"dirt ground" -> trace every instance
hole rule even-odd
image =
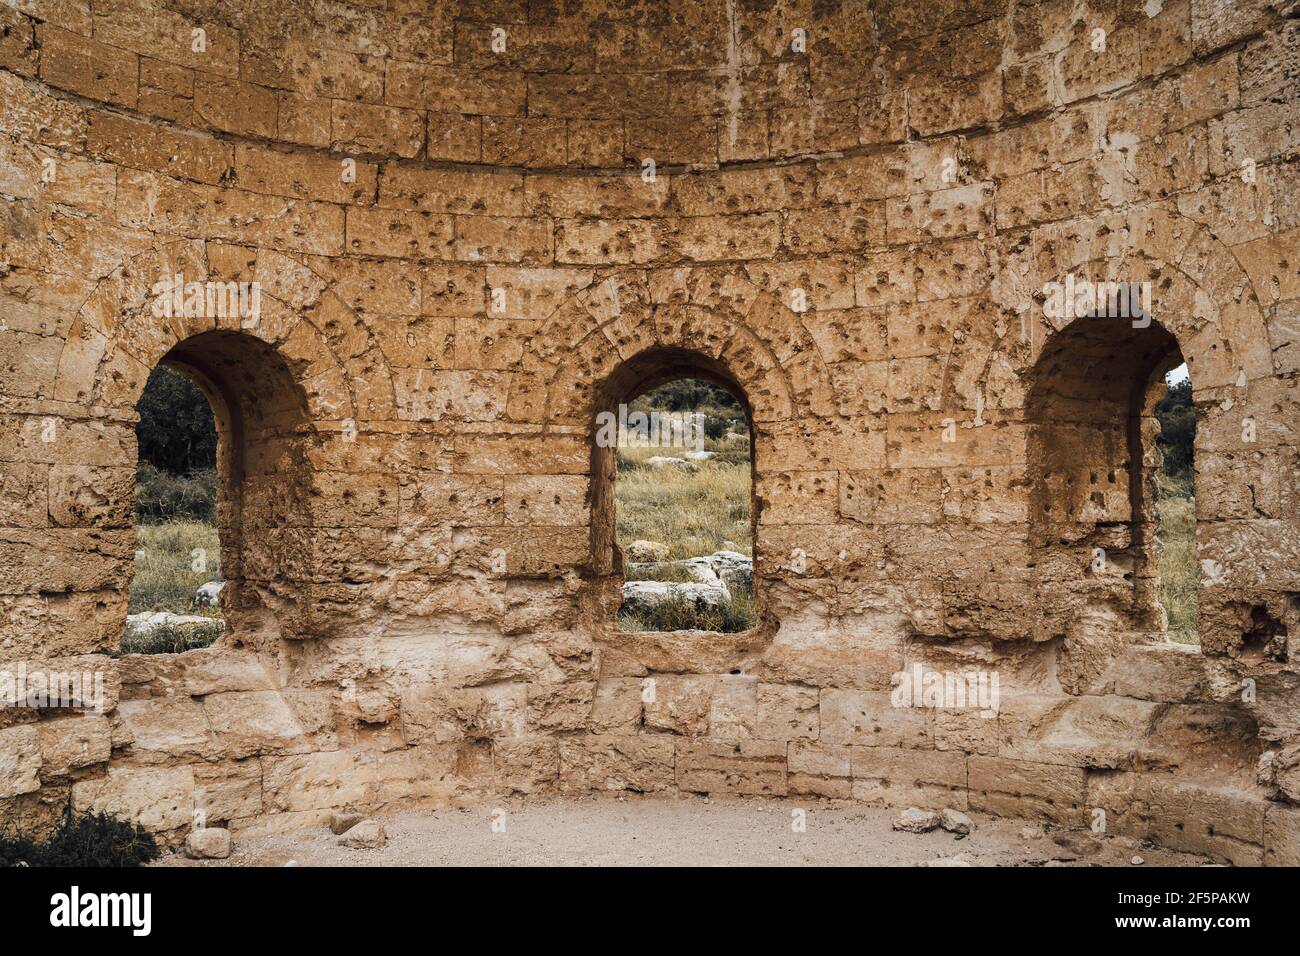
[[[410,812],[377,817],[387,832],[387,845],[381,849],[345,849],[326,827],[237,840],[230,859],[194,862],[175,851],[154,865],[277,866],[356,866],[465,865],[666,866],[829,865],[1132,866],[1136,856],[1143,866],[1202,865],[1204,858],[1149,847],[1127,838],[1100,838],[1087,831],[1065,831],[1022,820],[998,819],[970,813],[975,832],[961,839],[941,830],[916,835],[891,829],[901,810],[818,800],[589,797],[539,800],[465,809]],[[807,828],[797,833],[792,825],[802,809]]]

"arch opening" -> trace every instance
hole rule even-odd
[[[752,415],[743,391],[720,363],[690,353],[664,350],[622,365],[604,385],[594,426],[593,473],[595,477],[593,534],[598,566],[615,581],[618,597],[617,625],[625,632],[672,631],[746,632],[758,625],[753,569],[755,511]]]
[[[1028,460],[1032,485],[1030,527],[1043,581],[1041,591],[1047,625],[1054,633],[1067,633],[1081,619],[1099,615],[1133,639],[1199,644],[1196,634],[1198,576],[1193,450],[1195,415],[1186,363],[1175,336],[1156,323],[1141,324],[1118,318],[1084,316],[1055,335],[1038,359],[1027,400]]]
[[[309,527],[311,477],[306,445],[311,432],[305,398],[283,358],[266,342],[243,332],[211,331],[181,341],[157,363],[137,404],[138,475],[135,507],[137,542],[124,651],[150,653],[180,651],[210,643],[224,633],[240,643],[266,623],[264,598],[302,561],[294,558],[293,530]]]

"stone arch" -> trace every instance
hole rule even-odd
[[[217,472],[217,519],[224,581],[221,602],[230,626],[227,640],[254,644],[260,637],[298,634],[299,622],[290,611],[297,611],[303,602],[294,581],[304,585],[310,580],[310,537],[317,522],[318,492],[312,457],[320,442],[312,423],[308,398],[279,350],[249,332],[231,329],[210,329],[181,340],[159,358],[155,366],[167,366],[185,375],[200,388],[212,409],[218,437]]]
[[[288,256],[262,250],[226,247],[218,255],[202,243],[182,240],[129,259],[100,281],[77,314],[59,360],[53,397],[66,404],[68,417],[104,418],[122,435],[114,456],[117,467],[134,469],[134,409],[151,371],[160,363],[176,366],[200,385],[225,427],[220,515],[224,572],[236,582],[223,599],[236,638],[251,640],[254,635],[312,636],[325,620],[313,610],[317,540],[334,533],[335,521],[321,515],[337,497],[332,463],[348,456],[359,421],[397,418],[394,380],[379,338],[322,276]],[[261,312],[256,323],[241,322],[239,317],[214,318],[156,315],[151,303],[156,280],[179,273],[185,281],[257,281],[261,288]]]
[[[719,358],[685,349],[673,348],[650,348],[619,364],[597,384],[590,424],[592,466],[592,518],[591,522],[593,565],[599,574],[613,573],[621,564],[615,539],[613,491],[615,478],[615,448],[602,446],[594,440],[598,427],[597,415],[604,412],[616,412],[618,406],[659,385],[685,378],[695,378],[711,382],[729,391],[743,406],[752,431],[753,409],[745,389],[734,374]],[[758,467],[751,458],[751,498]],[[757,517],[751,508],[751,521]]]
[[[680,271],[674,290],[660,301],[661,292],[651,290],[645,277],[617,275],[596,283],[561,304],[531,338],[513,376],[507,403],[507,415],[514,420],[548,426],[585,426],[595,416],[600,384],[614,375],[622,363],[665,350],[696,355],[723,368],[745,394],[754,423],[779,423],[801,416],[830,416],[836,414],[830,375],[816,342],[798,315],[739,272]]]
[[[711,658],[725,662],[727,670],[739,665],[741,658],[768,642],[778,626],[767,605],[765,583],[756,565],[753,577],[753,593],[757,609],[757,624],[743,632],[697,631],[646,632],[624,633],[616,621],[622,601],[622,556],[616,538],[615,484],[617,467],[616,448],[598,443],[599,412],[616,412],[617,406],[659,385],[685,378],[701,379],[720,386],[732,394],[744,409],[751,436],[750,511],[751,531],[755,556],[760,552],[758,481],[760,462],[755,435],[755,410],[742,381],[720,356],[678,347],[649,347],[620,362],[595,386],[588,429],[591,459],[590,480],[590,538],[593,593],[598,611],[597,636],[626,653],[645,655],[662,663],[666,670],[689,669],[685,661]]]
[[[61,401],[111,408],[134,407],[151,369],[177,344],[211,330],[239,331],[276,349],[303,389],[312,422],[321,423],[367,417],[392,417],[395,406],[394,387],[387,359],[377,342],[366,349],[346,340],[360,328],[368,339],[366,324],[329,288],[325,279],[290,257],[265,251],[245,250],[251,260],[235,275],[228,268],[217,274],[202,243],[181,240],[129,259],[100,282],[76,315],[60,358],[53,394]],[[243,324],[237,319],[162,317],[152,314],[153,290],[161,277],[182,276],[184,281],[256,281],[261,289],[262,314],[257,324]],[[358,398],[358,385],[366,387],[364,401]]]
[[[1144,208],[1111,218],[1100,230],[1094,223],[1089,230],[1098,235],[1087,240],[1068,235],[1052,237],[1051,272],[1038,263],[1003,286],[1032,295],[1047,281],[1060,280],[1069,272],[1089,274],[1094,279],[1146,281],[1152,282],[1152,312],[1156,320],[1176,338],[1192,373],[1194,389],[1208,390],[1235,385],[1243,371],[1248,382],[1273,375],[1272,357],[1258,291],[1230,248],[1217,239],[1207,227],[1174,212],[1156,208]],[[1064,331],[1064,326],[1051,324],[1035,304],[1027,366],[1033,367],[1053,336]]]
[[[1147,208],[1118,213],[1098,225],[1056,224],[1007,257],[979,300],[1001,310],[1004,322],[1020,340],[1008,404],[1021,406],[1030,547],[1039,580],[1037,638],[1065,637],[1058,671],[1064,687],[1083,690],[1127,644],[1158,639],[1161,631],[1152,535],[1154,517],[1150,492],[1155,427],[1151,417],[1152,383],[1172,364],[1184,359],[1189,368],[1200,419],[1219,403],[1246,402],[1253,384],[1274,375],[1259,296],[1232,251],[1198,223],[1165,210]],[[1150,282],[1151,328],[1134,331],[1125,319],[1050,319],[1043,309],[1045,282],[1063,282],[1068,274],[1097,281]],[[1202,539],[1209,514],[1197,480],[1198,539]],[[1101,572],[1092,565],[1094,547],[1107,554]],[[1067,514],[1045,515],[1046,503],[1056,502]],[[1072,479],[1073,499],[1065,487],[1048,487]],[[1074,443],[1066,433],[1074,426],[1079,432]]]

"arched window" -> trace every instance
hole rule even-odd
[[[1169,639],[1196,644],[1196,592],[1200,575],[1196,559],[1193,444],[1195,417],[1182,354],[1173,335],[1154,322],[1104,316],[1081,316],[1051,338],[1037,362],[1026,404],[1029,473],[1032,481],[1030,522],[1041,578],[1042,625],[1049,634],[1067,634],[1095,619],[1106,633],[1150,640]]]
[[[758,622],[753,583],[753,465],[750,415],[742,394],[722,371],[687,355],[662,354],[629,365],[605,388],[605,400],[595,423],[596,489],[595,528],[597,552],[619,586],[618,626],[630,632],[695,630],[732,633],[750,630]]]
[[[136,483],[136,548],[124,649],[128,654],[179,651],[212,643],[224,628],[218,600],[222,585],[216,499],[217,434],[212,410],[205,395],[191,379],[164,364],[153,369],[138,404],[137,444],[139,455]]]
[[[122,648],[129,652],[178,652],[210,642],[243,619],[245,634],[256,631],[268,596],[280,591],[304,559],[304,542],[292,539],[310,526],[310,468],[305,447],[309,432],[305,399],[283,359],[272,346],[245,332],[211,331],[181,341],[157,364],[137,405],[139,463],[136,506],[137,543],[128,625]]]
[[[1147,484],[1153,499],[1148,506],[1154,509],[1157,533],[1158,600],[1165,614],[1167,635],[1170,640],[1184,644],[1199,644],[1199,584],[1201,572],[1197,555],[1195,481],[1195,458],[1196,414],[1192,399],[1192,384],[1186,363],[1168,371],[1158,369],[1148,396],[1148,403],[1155,403],[1152,412],[1158,430],[1154,442],[1146,446],[1155,454],[1144,466],[1151,478]]]

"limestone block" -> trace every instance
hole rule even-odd
[[[751,795],[784,795],[788,792],[786,748],[782,742],[751,740],[734,743],[678,740],[676,751],[676,784],[683,790],[711,793],[731,793]]]
[[[76,781],[72,788],[72,806],[75,811],[106,812],[134,822],[151,831],[166,831],[191,824],[194,810],[195,785],[193,771],[188,767],[162,768],[131,768],[109,767],[105,775]]]
[[[41,754],[41,773],[43,778],[66,776],[73,770],[108,761],[111,751],[110,721],[107,717],[78,715],[41,721],[37,725]]]
[[[932,720],[926,709],[917,707],[898,707],[891,702],[891,693],[823,688],[820,700],[820,739],[825,742],[869,746],[928,749],[933,746]]]
[[[562,738],[560,742],[560,787],[566,791],[603,791],[632,790],[640,792],[662,791],[674,787],[674,745],[671,738],[664,736],[631,736],[595,734],[582,737]]]
[[[0,792],[5,798],[36,790],[40,785],[38,777],[42,762],[41,745],[37,728],[35,724],[22,724],[0,730],[0,767],[3,771],[0,777],[3,781]]]

